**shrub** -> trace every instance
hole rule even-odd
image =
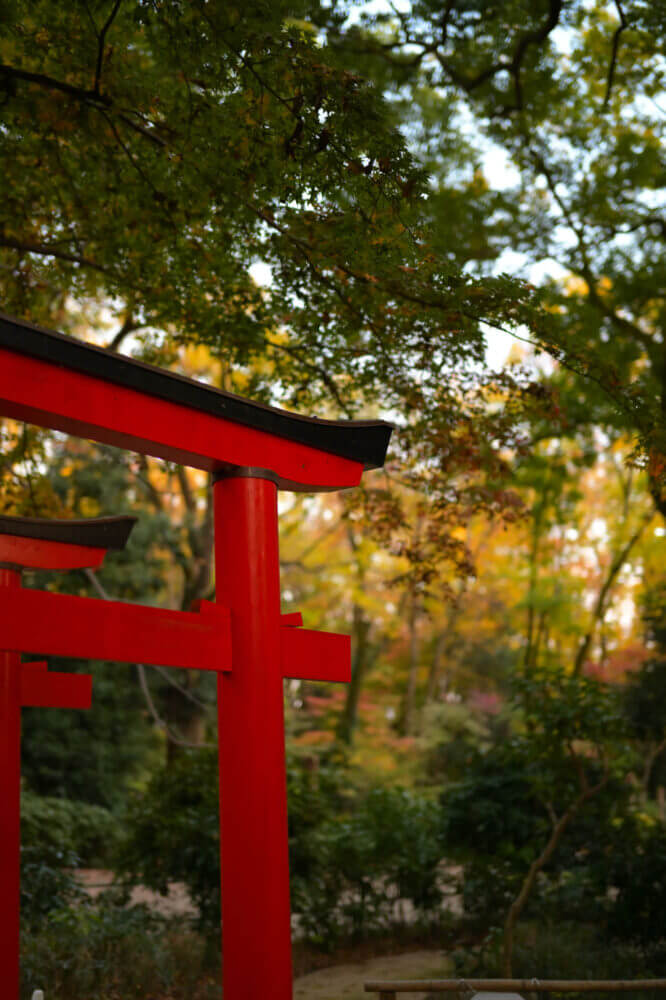
[[[604,849],[630,807],[626,770],[633,759],[627,744],[627,731],[619,712],[617,691],[592,679],[570,676],[563,671],[544,671],[515,679],[514,708],[521,728],[500,744],[472,756],[464,780],[445,791],[442,800],[445,813],[447,854],[464,864],[463,898],[466,912],[482,924],[502,922],[533,863],[537,863],[538,878],[527,900],[527,912],[547,914],[557,906],[560,918],[584,915],[597,919],[604,907],[609,868]],[[543,867],[538,860],[552,834],[556,821],[569,812],[570,820],[563,837]],[[584,787],[592,794],[581,799]]]
[[[660,941],[644,947],[630,942],[610,942],[602,925],[579,921],[564,921],[557,918],[551,921],[527,922],[517,927],[513,971],[516,978],[563,979],[588,979],[626,980],[664,977],[666,973],[666,942]],[[453,954],[456,977],[466,978],[502,976],[501,937],[492,933],[480,946],[464,949],[459,947]],[[627,1000],[656,1000],[662,994],[656,991],[625,992],[621,996]],[[609,993],[593,993],[577,994],[589,1000],[608,1000]]]
[[[220,889],[218,767],[216,751],[198,750],[185,752],[153,778],[144,794],[134,796],[126,818],[124,836],[115,857],[116,870],[130,879],[139,881],[157,891],[166,893],[170,881],[183,881],[199,910],[199,925],[203,928],[218,928],[220,921]],[[304,842],[305,835],[333,816],[344,800],[344,777],[337,769],[308,760],[289,760],[287,771],[289,795],[289,852],[292,873],[304,875],[310,862],[310,853]]]
[[[293,908],[308,939],[327,947],[346,934],[358,937],[396,920],[395,906],[399,899],[407,900],[424,917],[435,911],[441,900],[437,869],[442,855],[442,818],[439,804],[416,798],[400,790],[373,792],[349,811],[351,794],[345,787],[345,773],[325,764],[313,767],[312,762],[291,760],[288,770],[289,800],[289,846]],[[218,928],[220,900],[217,753],[200,750],[185,754],[153,779],[144,795],[135,798],[127,818],[126,835],[117,856],[117,871],[158,891],[166,892],[170,881],[184,881],[200,913],[200,927]]]
[[[23,846],[31,849],[35,858],[41,849],[53,857],[53,851],[76,855],[80,864],[92,867],[105,864],[112,854],[119,832],[118,821],[108,810],[102,807],[60,798],[39,796],[25,791],[21,797],[21,837]]]
[[[219,816],[217,752],[197,750],[182,753],[171,765],[156,774],[143,794],[134,794],[124,826],[126,830],[113,861],[116,871],[165,895],[171,880],[186,883],[192,900],[198,907],[201,927],[220,927],[220,905]]]
[[[609,915],[609,931],[618,937],[646,944],[651,942],[666,941],[666,828],[660,823],[643,824],[637,816],[631,824],[627,823],[616,835],[609,878],[614,890]]]
[[[42,845],[38,847],[21,847],[21,879],[20,896],[21,918],[26,927],[38,927],[51,912],[82,900],[85,894],[71,871],[78,865],[78,857],[70,852],[61,851],[53,847]]]
[[[111,852],[118,830],[115,818],[103,808],[56,798],[45,798],[25,791],[21,800],[21,915],[26,926],[35,927],[53,911],[61,909],[73,903],[80,903],[85,895],[72,872],[82,864],[102,864]]]
[[[143,907],[120,906],[114,892],[101,895],[97,901],[53,911],[41,928],[23,929],[21,971],[23,996],[29,997],[34,989],[47,987],[48,1000],[89,1000],[93,995],[99,1000],[124,1000],[168,996],[173,1000],[217,1000],[221,997],[219,963],[219,941],[213,949],[206,939],[158,917]]]
[[[401,790],[378,790],[370,793],[351,815],[326,822],[307,835],[301,852],[309,860],[292,878],[292,902],[306,936],[315,943],[330,949],[343,935],[358,938],[399,921],[398,903],[402,900],[409,901],[421,918],[431,915],[441,903],[438,868],[442,855],[442,817],[438,804],[414,797]]]

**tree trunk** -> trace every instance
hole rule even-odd
[[[437,637],[434,648],[427,680],[426,692],[423,707],[435,700],[440,671],[441,662],[449,656],[455,644],[454,628],[460,612],[463,597],[468,583],[464,581],[459,592],[449,606],[446,624]]]
[[[419,613],[419,598],[416,588],[412,586],[409,608],[409,654],[407,683],[401,716],[400,732],[405,736],[411,735],[414,726],[417,680],[419,661],[418,657],[419,649],[417,626]]]
[[[577,676],[581,673],[598,627],[602,621],[606,612],[608,600],[613,586],[621,570],[627,561],[633,549],[640,539],[645,529],[654,516],[651,510],[642,519],[638,527],[621,550],[614,557],[609,568],[607,576],[599,591],[588,630],[581,642],[578,649],[572,673]]]
[[[371,625],[358,604],[354,604],[353,611],[353,641],[354,649],[351,681],[347,688],[346,701],[337,728],[337,736],[340,741],[346,744],[351,744],[358,717],[358,704],[363,681],[370,661],[370,653],[369,636]]]
[[[524,662],[525,671],[529,673],[536,665],[537,655],[535,631],[535,603],[538,573],[539,546],[542,514],[542,507],[538,506],[534,514],[532,536],[529,555],[529,578],[527,604],[526,642]]]
[[[196,600],[212,597],[211,588],[211,571],[213,555],[213,534],[212,489],[209,476],[206,492],[206,506],[202,519],[186,468],[177,466],[176,474],[185,509],[184,523],[189,551],[189,558],[181,558],[180,565],[183,575],[183,587],[180,604],[182,610],[190,610]],[[191,671],[179,671],[175,676],[178,686],[170,685],[164,689],[162,710],[167,729],[167,764],[171,764],[182,752],[186,745],[200,745],[204,743],[208,716],[206,704],[195,694],[200,675]]]
[[[598,793],[607,783],[609,776],[608,774],[594,787],[585,787],[577,798],[554,824],[551,834],[543,850],[531,865],[524,879],[519,893],[510,906],[504,925],[503,936],[503,977],[512,978],[512,965],[516,924],[529,898],[538,874],[550,860],[558,846],[569,824],[586,801]]]
[[[445,628],[437,635],[430,666],[427,682],[426,693],[423,706],[424,708],[435,699],[440,670],[441,663],[445,650],[448,652],[450,645],[450,633],[451,615]]]
[[[649,798],[649,791],[652,774],[656,761],[666,747],[666,739],[664,739],[650,748],[645,761],[641,783],[643,799],[646,803]]]

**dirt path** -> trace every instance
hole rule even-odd
[[[307,974],[296,979],[294,985],[294,1000],[369,1000],[373,997],[377,1000],[377,994],[364,993],[363,987],[364,981],[371,980],[448,978],[453,973],[450,959],[441,951],[422,950],[393,956],[385,956],[333,967]],[[404,993],[399,995],[406,1000],[423,1000],[424,993]]]
[[[170,883],[168,895],[164,896],[143,886],[137,886],[132,889],[130,900],[131,904],[145,904],[152,910],[166,917],[193,917],[197,915],[197,909],[191,901],[186,886],[181,883]],[[103,891],[113,884],[114,877],[113,873],[107,870],[95,869],[80,869],[76,872],[77,878],[92,898],[96,897]]]

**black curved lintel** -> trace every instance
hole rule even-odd
[[[52,519],[6,516],[0,514],[0,534],[23,537],[88,547],[120,550],[124,548],[137,518],[132,516],[122,516],[81,519]]]
[[[304,416],[256,402],[131,358],[31,324],[0,313],[0,347],[151,395],[320,450],[327,453],[361,463],[365,469],[381,468],[384,463],[393,425],[381,420],[336,421]]]

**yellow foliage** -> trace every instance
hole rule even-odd
[[[81,513],[83,517],[94,517],[99,516],[100,512],[99,504],[96,501],[89,497],[81,497],[80,506]]]
[[[327,731],[317,730],[311,730],[292,738],[291,743],[298,746],[304,746],[325,745],[331,743],[331,733]]]
[[[575,275],[569,275],[564,284],[566,293],[570,295],[589,295],[589,285],[585,280]]]

